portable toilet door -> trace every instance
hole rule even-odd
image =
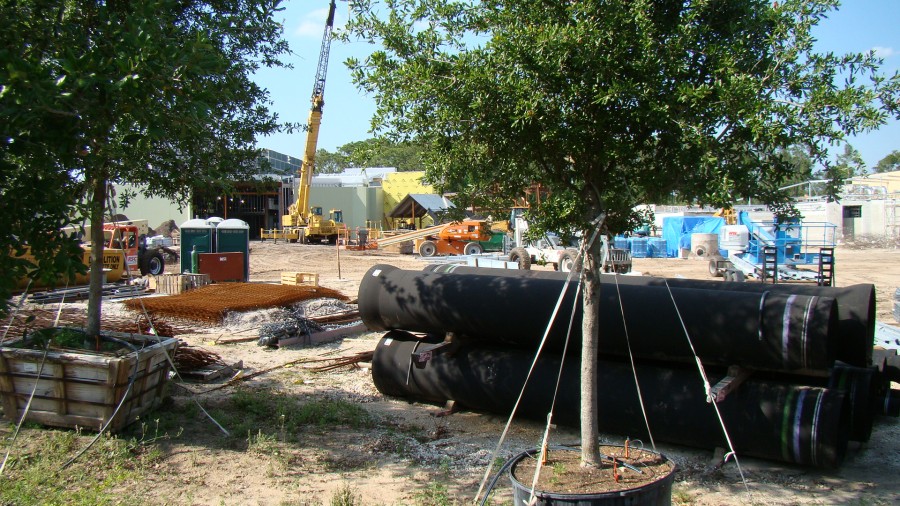
[[[198,253],[209,253],[213,252],[213,227],[204,219],[192,219],[185,222],[180,226],[181,238],[181,273],[190,273],[192,268],[191,263],[192,251],[195,245]]]
[[[241,219],[228,219],[219,223],[215,229],[216,243],[216,253],[237,252],[243,253],[243,259],[244,281],[249,280],[249,225]]]

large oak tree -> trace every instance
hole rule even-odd
[[[791,213],[790,196],[778,189],[794,175],[795,167],[782,153],[794,146],[806,146],[814,162],[827,164],[828,147],[849,135],[867,131],[898,115],[899,76],[882,76],[874,53],[840,55],[815,53],[811,31],[838,2],[827,0],[480,0],[355,1],[355,14],[344,37],[365,39],[380,46],[366,59],[348,61],[359,88],[374,95],[378,107],[373,122],[378,131],[400,140],[414,140],[429,146],[428,177],[441,188],[459,192],[457,199],[487,207],[522,196],[528,186],[538,181],[551,192],[531,218],[533,228],[580,231],[588,239],[598,227],[604,232],[628,231],[635,224],[635,205],[665,200],[674,194],[687,202],[717,206],[730,205],[735,195],[749,195],[768,204],[777,213]],[[603,330],[596,311],[599,301],[600,241],[588,245],[583,271],[582,464],[598,466],[596,373],[597,337]]]
[[[7,254],[29,244],[42,271],[50,275],[78,263],[73,244],[57,232],[61,226],[86,220],[92,225],[91,284],[87,332],[99,332],[103,217],[111,208],[110,183],[127,183],[143,187],[145,194],[166,197],[186,206],[192,188],[241,178],[251,170],[258,153],[255,144],[256,135],[272,133],[280,127],[270,105],[267,91],[253,82],[253,73],[262,66],[283,66],[279,58],[287,49],[280,24],[273,19],[281,0],[144,0],[140,1],[58,0],[1,0],[0,15],[5,24],[0,36],[0,149],[0,219],[5,224],[0,234],[0,268],[5,269],[0,294],[6,302],[11,280],[33,267]]]

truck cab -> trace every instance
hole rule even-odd
[[[104,235],[104,249],[122,250],[125,257],[126,272],[132,276],[142,275],[159,275],[163,273],[165,266],[161,253],[155,248],[148,248],[146,244],[146,236],[141,234],[137,226],[130,224],[107,223],[103,225]]]

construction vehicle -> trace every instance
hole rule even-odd
[[[164,273],[165,265],[161,248],[148,245],[146,234],[142,234],[138,226],[132,224],[112,223],[103,224],[104,235],[104,264],[107,251],[123,250],[125,258],[125,275],[131,277],[151,275],[156,276]]]
[[[737,213],[736,224],[722,226],[719,235],[719,249],[727,251],[727,258],[717,255],[709,261],[709,273],[715,277],[722,277],[727,281],[745,281],[748,277],[775,283],[780,280],[816,282],[819,286],[833,286],[834,258],[834,249],[836,242],[836,225],[828,223],[803,223],[798,220],[779,220],[757,222],[750,220],[748,212]],[[815,270],[810,269],[805,266],[813,266]]]
[[[415,247],[421,257],[431,257],[437,255],[477,255],[487,251],[503,251],[504,234],[491,232],[489,221],[483,220],[464,220],[437,227],[437,232],[426,235],[416,240]]]
[[[282,230],[261,231],[261,239],[284,239],[290,242],[318,242],[327,241],[332,244],[337,242],[339,236],[347,230],[340,210],[332,209],[329,216],[325,218],[322,207],[310,207],[310,188],[315,165],[315,160],[319,130],[321,124],[324,101],[324,92],[336,6],[335,0],[331,0],[322,41],[315,79],[311,99],[311,107],[308,119],[308,127],[303,160],[301,166],[296,200],[289,208],[288,214],[282,216]]]
[[[720,217],[724,220],[726,225],[737,225],[737,212],[734,208],[728,207],[730,208],[722,208],[715,212],[712,216]]]
[[[525,239],[529,227],[524,215],[527,208],[521,207],[513,207],[509,222],[513,236],[514,247],[510,250],[509,257],[510,262],[518,263],[519,269],[529,270],[532,264],[547,265],[552,265],[555,271],[568,272],[572,270],[578,270],[578,250],[566,246],[557,234],[547,233],[537,239]]]
[[[125,251],[104,249],[103,256],[103,269],[106,282],[112,283],[121,280],[125,275]],[[75,275],[68,280],[61,276],[56,280],[48,283],[43,280],[23,277],[16,280],[16,287],[22,289],[28,287],[35,288],[56,287],[85,285],[89,284],[89,273]],[[90,266],[90,249],[82,247],[82,263],[87,270]],[[34,263],[38,263],[26,245],[24,254],[19,257]]]
[[[102,259],[105,281],[112,283],[124,279],[150,275],[160,275],[164,273],[165,263],[162,253],[162,248],[148,245],[147,236],[141,223],[123,222],[116,222],[103,224],[104,238]],[[56,281],[57,286],[89,284],[88,274],[77,274],[67,281],[62,278]],[[86,268],[90,268],[90,241],[82,244],[82,262]],[[19,279],[16,285],[22,288],[28,285],[28,279]],[[27,249],[24,258],[34,262],[36,261]],[[35,287],[46,285],[35,281],[31,285]],[[79,230],[74,227],[70,230],[62,229],[67,232]]]

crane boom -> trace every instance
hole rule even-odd
[[[324,220],[320,213],[314,213],[310,211],[310,191],[312,176],[314,171],[318,137],[324,103],[324,93],[336,6],[335,0],[331,0],[324,31],[311,98],[311,107],[308,119],[308,128],[303,158],[299,174],[299,181],[297,199],[289,208],[289,214],[282,217],[282,225],[285,230],[301,227],[306,227],[307,237],[317,238],[321,237],[336,238],[337,230],[345,226],[341,223],[336,223],[332,220]]]
[[[335,9],[335,0],[331,0],[329,11],[324,31],[311,98],[311,107],[308,122],[307,137],[304,154],[299,176],[300,180],[297,203],[300,219],[305,221],[309,213],[309,190],[315,166],[315,158],[319,131],[324,103],[324,93],[330,49]]]

